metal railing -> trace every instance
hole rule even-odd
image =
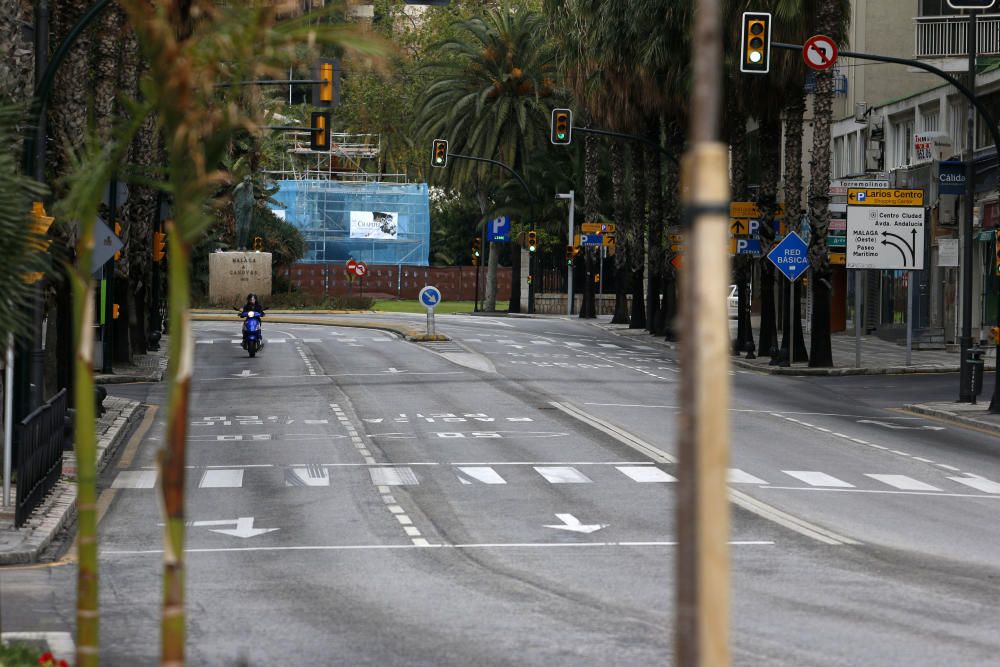
[[[964,16],[933,16],[914,18],[915,28],[915,43],[914,52],[916,58],[963,57],[967,55],[967,40],[968,18]],[[977,51],[979,55],[1000,55],[1000,14],[987,14],[977,17]]]
[[[21,527],[34,510],[42,501],[58,480],[62,472],[63,452],[66,439],[66,419],[68,412],[68,393],[65,388],[49,401],[31,413],[17,425],[16,438],[16,487],[15,528]]]

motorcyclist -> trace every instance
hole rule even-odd
[[[239,315],[242,319],[248,317],[248,313],[252,311],[259,317],[264,317],[264,308],[260,303],[256,294],[254,293],[249,293],[246,298],[246,301]],[[245,336],[242,345],[243,349],[247,349],[247,342]],[[246,332],[246,325],[244,322],[244,335]]]

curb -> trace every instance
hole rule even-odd
[[[0,565],[22,565],[37,562],[39,556],[51,543],[54,538],[76,514],[77,486],[75,482],[75,459],[71,459],[71,466],[64,459],[64,473],[43,502],[30,516],[25,526],[32,526],[31,533],[18,550],[0,551]],[[138,401],[129,400],[126,406],[98,442],[97,467],[99,474],[119,446],[131,433],[146,410]],[[66,474],[67,466],[74,472],[72,477]]]
[[[166,357],[161,355],[158,368],[150,372],[143,374],[94,374],[94,383],[98,385],[123,384],[142,382],[161,382],[165,373]]]
[[[431,336],[414,327],[400,324],[359,320],[346,320],[310,318],[280,317],[268,316],[268,322],[278,324],[302,324],[324,326],[334,326],[380,330],[396,334],[409,341],[447,341],[452,339],[442,334]],[[233,322],[233,317],[223,315],[192,314],[191,321]]]
[[[901,409],[916,414],[933,417],[941,420],[967,426],[974,426],[991,432],[996,435],[1000,436],[1000,424],[965,416],[949,411],[936,408],[921,404],[905,404]]]

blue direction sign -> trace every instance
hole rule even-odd
[[[588,234],[580,234],[580,245],[603,245],[603,235],[595,233],[590,233]]]
[[[795,281],[808,270],[808,246],[797,233],[791,232],[782,239],[771,251],[766,257],[791,281]]]
[[[748,239],[736,239],[735,254],[740,255],[740,254],[757,255],[762,254],[761,240],[754,238],[750,238]]]
[[[489,240],[493,242],[509,242],[510,238],[511,221],[509,216],[503,215],[491,220],[489,224]]]
[[[426,286],[418,293],[418,299],[422,305],[429,310],[433,310],[441,301],[441,294],[437,287],[430,286]]]

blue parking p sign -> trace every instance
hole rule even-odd
[[[490,242],[508,242],[510,238],[511,221],[509,216],[505,215],[493,219],[488,223],[489,227],[489,232],[488,237]]]
[[[808,246],[797,233],[791,232],[776,245],[766,257],[792,282],[796,280],[809,269]]]

